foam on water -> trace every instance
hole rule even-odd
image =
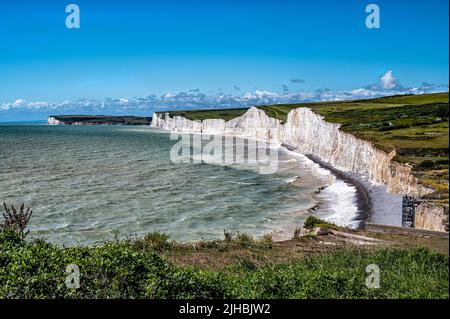
[[[349,185],[345,182],[341,180],[337,180],[322,191],[320,195],[324,204],[325,208],[317,213],[323,216],[324,219],[339,226],[345,226],[355,228],[359,226],[360,221],[356,220],[358,210],[355,204],[357,200],[356,197],[356,190],[354,186]]]

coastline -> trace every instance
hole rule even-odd
[[[391,212],[400,210],[402,196],[393,194],[387,192],[386,186],[374,183],[366,177],[356,173],[346,172],[338,169],[326,162],[311,154],[305,154],[301,153],[294,147],[285,143],[279,143],[277,146],[295,154],[304,156],[312,162],[316,164],[321,168],[331,173],[337,180],[323,188],[319,188],[315,196],[319,202],[307,211],[323,216],[318,216],[326,219],[325,214],[329,215],[330,210],[336,215],[342,212],[342,207],[340,207],[333,202],[338,192],[326,194],[336,182],[340,181],[355,189],[355,198],[352,204],[356,206],[356,216],[352,219],[353,223],[349,223],[347,227],[354,228],[363,228],[366,222],[371,222],[395,226],[401,226],[401,214],[394,214]],[[267,143],[274,143],[269,140],[255,137],[238,134],[209,133],[199,132],[176,132],[180,134],[188,134],[232,136],[260,141]],[[169,133],[174,131],[167,129],[155,128]]]
[[[306,155],[300,152],[293,146],[286,143],[281,143],[246,135],[217,132],[202,132],[174,131],[159,127],[150,126],[149,128],[156,132],[163,134],[175,133],[182,134],[231,136],[270,143],[286,150],[294,154],[303,156],[323,169],[329,172],[335,177],[350,186],[355,188],[355,205],[358,211],[354,221],[361,224],[358,228],[364,226],[365,222],[369,222],[391,226],[401,226],[401,213],[402,195],[391,193],[387,191],[387,186],[382,184],[378,184],[371,180],[367,177],[357,173],[348,172],[340,170],[328,163],[311,154]],[[325,187],[318,189],[315,195],[319,202],[318,205],[310,207],[310,211],[316,213],[322,213],[331,208],[337,212],[339,207],[332,207],[332,199],[324,199],[324,195],[333,183],[331,183]]]
[[[333,182],[324,187],[319,188],[316,192],[315,196],[319,203],[308,210],[308,213],[318,215],[326,220],[331,218],[333,215],[329,215],[331,211],[336,215],[342,213],[342,207],[334,202],[332,197],[339,195],[336,189],[332,190],[339,183],[343,184],[354,189],[354,200],[347,198],[347,203],[340,203],[348,206],[350,201],[352,206],[356,206],[356,210],[355,215],[352,219],[345,227],[360,229],[364,227],[366,222],[369,221],[373,213],[373,207],[370,188],[370,185],[366,184],[359,178],[348,173],[335,168],[330,164],[320,159],[316,156],[309,154],[304,154],[297,151],[295,147],[282,142],[281,146],[292,153],[302,155],[322,169],[327,171],[336,178]],[[328,218],[321,215],[329,214]]]
[[[329,170],[334,175],[341,180],[355,187],[358,211],[358,219],[361,223],[361,226],[364,226],[366,222],[376,223],[391,226],[401,226],[401,214],[392,214],[392,210],[400,210],[403,196],[390,193],[387,193],[386,186],[373,183],[364,176],[354,173],[345,172],[335,168],[330,164],[319,159],[313,155],[304,155],[325,169]]]
[[[303,154],[309,159],[323,168],[327,170],[337,178],[354,187],[356,194],[356,205],[358,209],[358,217],[354,220],[360,222],[359,228],[363,228],[366,222],[370,222],[393,226],[401,226],[401,214],[392,215],[392,210],[399,210],[401,206],[403,196],[394,194],[387,192],[386,186],[373,183],[364,176],[354,173],[346,172],[338,169],[314,155],[310,154]],[[289,145],[281,144],[292,152],[296,152],[295,148]],[[325,207],[320,205],[317,210],[329,208],[330,203],[326,202]],[[325,191],[329,187],[329,186],[323,190]]]
[[[354,187],[355,189],[357,212],[357,216],[354,220],[360,222],[358,229],[365,226],[365,222],[369,221],[373,214],[373,206],[372,199],[370,195],[370,189],[362,181],[351,175],[343,171],[339,170],[335,168],[331,165],[321,160],[317,157],[313,155],[309,154],[305,154],[306,157],[323,168],[327,170],[338,179]]]
[[[200,132],[188,132],[184,131],[175,133],[181,134],[204,135],[231,136],[238,138],[260,141],[272,145],[276,145],[276,148],[290,152],[294,156],[302,156],[313,163],[317,165],[319,169],[326,171],[337,179],[322,187],[319,186],[313,196],[317,203],[304,211],[305,215],[313,213],[324,219],[330,218],[339,214],[344,210],[344,216],[338,216],[347,218],[345,225],[341,223],[337,222],[340,226],[359,229],[364,226],[366,221],[369,221],[372,204],[369,193],[369,188],[358,179],[345,172],[339,170],[315,157],[304,154],[297,151],[291,146],[284,143],[275,143],[269,140],[255,137],[237,134],[210,133]],[[343,182],[347,189],[343,190],[348,194],[343,194],[335,189],[331,191],[332,186],[339,182]],[[344,203],[342,203],[342,197],[348,196],[349,188],[354,188],[354,198],[344,198]],[[333,201],[337,196],[341,201],[342,205],[333,205]],[[288,225],[287,228],[292,230],[302,225]],[[168,133],[175,132],[167,129],[155,128]],[[277,236],[282,234],[277,234],[277,230],[272,233]],[[331,190],[329,194],[325,194],[327,190]],[[281,232],[286,232],[287,229]],[[353,208],[348,206],[354,206]]]

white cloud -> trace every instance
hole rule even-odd
[[[255,105],[303,103],[322,101],[334,101],[370,98],[399,94],[420,94],[440,91],[448,91],[448,85],[439,85],[423,82],[420,86],[413,88],[403,87],[390,69],[379,78],[379,83],[351,90],[341,90],[321,89],[311,92],[296,92],[284,90],[277,92],[266,90],[249,91],[241,93],[235,89],[235,95],[222,93],[216,94],[211,93],[206,94],[197,89],[176,93],[170,92],[158,97],[154,95],[137,98],[123,98],[119,99],[107,98],[103,100],[96,100],[82,99],[74,101],[66,100],[60,103],[39,101],[27,103],[24,99],[18,99],[13,102],[0,103],[0,112],[39,112],[51,114],[83,114],[146,114],[151,115],[153,111],[200,108],[222,108],[245,107]]]
[[[16,99],[14,102],[10,103],[2,103],[0,110],[5,111],[15,109],[19,109],[23,107],[26,107],[26,101],[22,99]]]
[[[362,88],[358,88],[360,89],[355,89],[351,91],[350,90],[350,94],[354,96],[365,97],[370,98],[377,94],[373,91],[368,89]]]
[[[12,103],[12,107],[20,107],[25,105],[26,103],[26,101],[22,99],[17,99]]]
[[[0,106],[0,111],[6,111],[10,110],[10,107],[8,103],[2,103]]]
[[[395,89],[400,87],[400,84],[397,79],[393,74],[393,70],[389,70],[379,78],[380,82],[382,88],[388,90]]]
[[[50,106],[50,103],[48,102],[39,101],[37,102],[32,102],[28,103],[27,107],[30,108],[45,108]]]

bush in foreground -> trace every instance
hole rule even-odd
[[[308,217],[305,221],[303,227],[306,230],[311,230],[317,227],[329,229],[333,228],[337,228],[336,227],[335,225],[325,221],[321,219],[314,216],[308,216]],[[295,234],[294,232],[294,236],[295,238]]]
[[[18,211],[12,204],[10,208],[3,202],[4,211],[3,216],[4,222],[0,224],[0,231],[12,231],[16,233],[22,240],[27,236],[29,232],[26,228],[31,217],[33,213],[30,208],[25,209],[25,205],[21,204]]]
[[[372,252],[357,250],[339,251],[325,255],[313,257],[288,265],[270,265],[258,267],[241,262],[235,266],[230,266],[221,271],[206,270],[193,267],[183,267],[172,264],[164,260],[152,249],[148,249],[131,241],[113,241],[97,247],[82,247],[62,248],[52,245],[41,240],[32,242],[24,241],[13,232],[2,231],[0,235],[0,298],[448,298],[448,257],[423,249],[408,250],[388,249]],[[381,288],[377,289],[370,289],[365,286],[366,274],[365,270],[368,264],[377,264],[380,269]],[[70,264],[76,264],[80,271],[80,285],[79,289],[67,288],[65,282],[67,277],[66,268]]]

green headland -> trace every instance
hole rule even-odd
[[[151,117],[125,116],[116,116],[94,115],[51,115],[51,117],[67,125],[73,125],[74,123],[88,125],[149,125],[151,121]]]

